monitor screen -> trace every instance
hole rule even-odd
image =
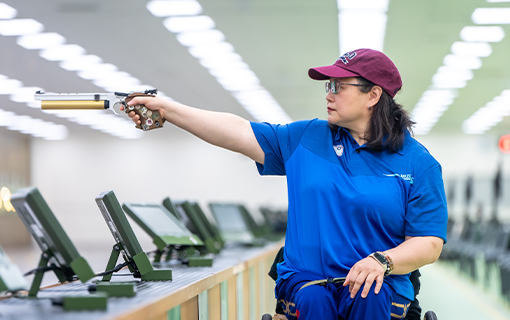
[[[0,248],[0,292],[5,291],[11,291],[26,290],[26,283],[24,278],[17,266],[12,263],[1,247]]]
[[[218,224],[219,229],[224,232],[240,232],[249,231],[249,230],[241,212],[239,205],[233,204],[210,204],[211,210]]]
[[[98,195],[95,200],[115,240],[121,247],[121,252],[124,256],[125,261],[132,260],[134,256],[143,251],[132,229],[130,224],[113,191],[105,191]]]
[[[154,205],[136,204],[131,203],[124,205],[132,210],[134,214],[136,214],[138,218],[156,234],[160,236],[185,236],[187,237],[192,235],[190,231],[179,221],[160,205]]]
[[[221,246],[220,244],[215,243],[215,241],[202,220],[199,213],[195,211],[191,203],[186,201],[176,203],[175,207],[178,215],[181,221],[185,224],[188,229],[200,238],[203,242],[207,251],[210,253],[218,253]]]
[[[168,197],[167,197],[163,200],[162,204],[165,208],[166,209],[174,216],[179,219],[179,217],[176,211],[176,209],[174,205],[172,200]]]
[[[200,234],[197,228],[194,223],[190,219],[187,214],[183,206],[184,206],[184,202],[176,204],[175,209],[180,221],[194,234],[196,235],[200,235]]]
[[[192,202],[191,204],[193,208],[202,221],[212,237],[216,239],[216,241],[220,242],[219,246],[223,247],[224,243],[224,241],[221,236],[217,227],[211,223],[206,215],[203,211],[200,206],[197,202]]]
[[[189,230],[185,230],[173,220],[169,219],[169,216],[158,207],[148,207],[138,206],[136,210],[140,218],[149,226],[153,229],[155,233],[163,235],[185,236],[190,234]]]
[[[54,264],[60,267],[67,280],[71,281],[75,273],[83,283],[93,277],[94,273],[86,261],[80,255],[42,196],[37,188],[33,187],[17,190],[11,197],[11,202],[16,211],[28,230],[31,234],[42,251],[49,253],[49,264]],[[76,274],[71,266],[80,264],[80,270]]]

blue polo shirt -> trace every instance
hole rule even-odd
[[[353,265],[375,251],[382,251],[396,247],[405,241],[405,236],[436,236],[446,241],[447,209],[440,165],[419,142],[407,134],[403,148],[395,153],[387,148],[376,152],[364,145],[360,146],[347,130],[340,128],[334,133],[326,121],[315,119],[283,125],[273,125],[266,123],[251,123],[255,135],[265,154],[264,165],[257,163],[260,175],[286,175],[288,188],[288,221],[285,245],[284,262],[277,266],[279,279],[285,279],[295,272],[306,272],[320,279],[346,276]],[[408,275],[390,275],[383,280],[397,293],[410,300],[414,300],[414,291]]]

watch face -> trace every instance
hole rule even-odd
[[[387,261],[385,257],[381,254],[377,252],[376,252],[374,253],[373,254],[374,258],[376,258],[381,264],[386,265],[387,265]]]

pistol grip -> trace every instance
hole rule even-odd
[[[141,104],[136,105],[132,106],[127,106],[127,103],[125,106],[125,112],[128,113],[134,111],[140,118],[141,124],[137,125],[136,124],[136,128],[146,131],[152,130],[153,129],[162,128],[165,121],[165,119],[160,115],[159,111],[155,111],[148,109],[145,105]],[[133,99],[134,97],[139,96],[147,96],[154,97],[153,95],[140,93],[133,93],[128,96],[125,101],[126,103]]]

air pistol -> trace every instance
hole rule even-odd
[[[124,93],[120,92],[108,93],[46,93],[41,91],[35,92],[35,100],[41,100],[41,110],[81,110],[88,109],[110,110],[119,115],[121,105],[124,107],[124,112],[127,113],[133,111],[140,116],[141,123],[135,127],[145,131],[163,127],[165,120],[158,111],[149,110],[145,105],[139,104],[130,106],[127,103],[136,97],[142,96],[149,97],[155,97],[157,93],[157,89],[153,89],[142,92],[136,92]]]

